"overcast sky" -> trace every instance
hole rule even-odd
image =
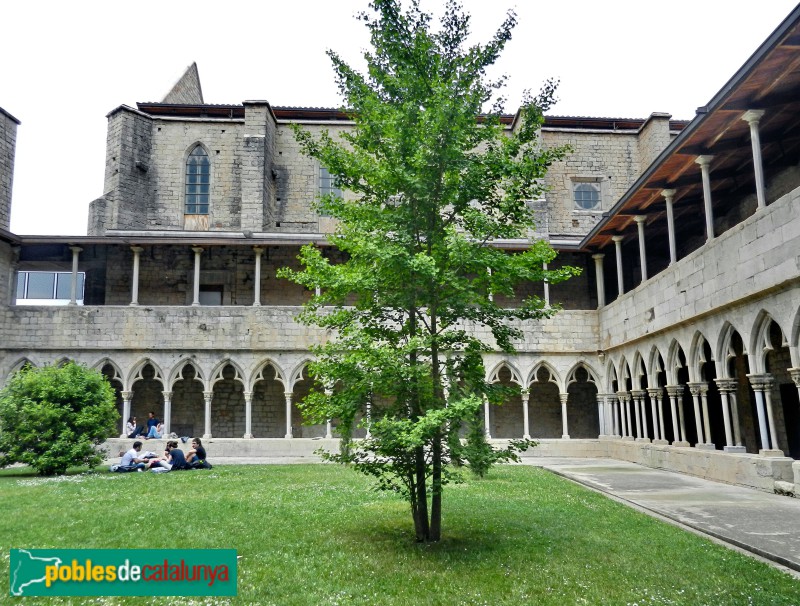
[[[245,100],[264,99],[274,105],[337,107],[340,103],[326,51],[329,47],[357,66],[368,40],[364,26],[353,17],[367,6],[366,0],[241,0],[227,4],[202,0],[183,2],[158,1],[14,0],[2,3],[0,106],[22,122],[18,131],[11,228],[17,234],[86,234],[88,202],[102,195],[107,113],[121,104],[135,106],[136,101],[160,101],[189,64],[197,61],[206,103],[238,104]],[[503,20],[507,8],[515,8],[520,21],[498,65],[498,72],[509,75],[507,112],[514,113],[526,88],[537,90],[546,77],[560,78],[559,102],[549,113],[556,115],[644,118],[653,112],[668,112],[678,119],[692,119],[695,109],[708,101],[794,8],[795,0],[672,0],[668,2],[610,0],[463,0],[472,17],[475,41],[486,41]],[[436,14],[444,3],[440,0],[422,0],[423,7]]]

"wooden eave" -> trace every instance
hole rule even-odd
[[[725,210],[725,205],[745,193],[755,192],[755,182],[750,127],[743,117],[747,110],[765,110],[759,126],[765,181],[785,168],[800,161],[800,6],[798,6],[714,98],[704,107],[698,108],[698,115],[672,142],[585,238],[581,244],[582,249],[595,250],[610,246],[614,235],[634,236],[636,229],[633,216],[647,214],[648,238],[666,231],[665,202],[661,190],[675,188],[674,205],[676,224],[686,226],[688,222],[704,222],[701,172],[696,160],[699,155],[713,155],[710,166],[710,178],[715,215]]]

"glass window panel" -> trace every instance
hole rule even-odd
[[[17,280],[16,295],[17,298],[25,298],[25,284],[27,276],[27,272],[18,272]]]
[[[206,195],[206,197],[209,193],[209,186],[208,184],[204,184],[199,187],[199,189],[200,193]]]
[[[56,299],[71,299],[71,274],[63,273],[59,273],[56,277]]]
[[[54,296],[55,272],[30,272],[28,279],[28,286],[26,298],[31,299],[52,299]]]

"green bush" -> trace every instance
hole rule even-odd
[[[102,461],[103,455],[96,447],[114,433],[119,416],[117,411],[114,390],[102,374],[94,370],[70,362],[60,366],[48,366],[40,368],[27,367],[12,376],[7,385],[0,393],[0,468],[17,462],[29,465],[42,475],[64,474],[69,466],[84,465],[95,466]]]

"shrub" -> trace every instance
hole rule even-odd
[[[0,468],[17,462],[29,465],[42,475],[64,474],[69,466],[84,465],[94,466],[102,462],[102,453],[96,447],[114,432],[119,416],[117,411],[114,390],[102,374],[75,363],[70,362],[60,366],[27,367],[12,376],[7,385],[0,393]]]

